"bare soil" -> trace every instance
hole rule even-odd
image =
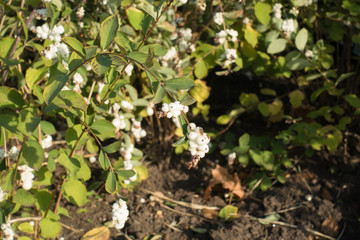
[[[130,211],[130,216],[123,231],[111,230],[111,239],[143,239],[148,236],[161,236],[161,239],[266,239],[328,239],[332,237],[345,240],[357,239],[360,234],[359,218],[360,214],[360,194],[358,185],[359,179],[359,165],[339,165],[336,174],[331,174],[329,170],[330,162],[324,159],[312,160],[302,159],[289,174],[285,184],[276,183],[270,190],[264,192],[256,191],[241,201],[233,196],[231,204],[239,208],[239,215],[237,219],[231,222],[223,222],[216,216],[217,212],[203,211],[181,206],[153,196],[148,191],[163,195],[173,200],[221,208],[227,205],[229,200],[228,194],[225,190],[213,191],[210,200],[205,204],[202,195],[211,177],[211,168],[215,168],[215,161],[210,159],[203,159],[196,169],[186,170],[185,161],[174,155],[170,165],[158,167],[166,161],[148,162],[149,178],[143,182],[132,192],[124,191],[123,196],[128,198],[127,204]],[[67,205],[71,218],[62,218],[63,227],[62,236],[66,239],[78,239],[90,229],[98,227],[111,220],[111,205],[117,198],[101,192],[98,196],[80,210],[76,206]],[[267,224],[256,219],[268,216],[275,212],[281,215],[277,222]]]

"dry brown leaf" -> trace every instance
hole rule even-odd
[[[337,236],[339,229],[339,225],[338,221],[331,217],[327,217],[323,222],[321,226],[321,229],[323,233],[331,236]]]
[[[209,199],[210,197],[210,193],[212,189],[213,186],[219,183],[221,183],[223,188],[227,189],[233,193],[241,199],[243,198],[245,194],[243,190],[242,189],[240,181],[237,175],[236,174],[232,175],[228,173],[227,169],[224,168],[217,164],[215,169],[212,169],[212,173],[213,177],[211,180],[209,185],[205,191],[204,196],[204,200],[206,199],[205,198]]]
[[[215,219],[217,218],[219,213],[217,212],[219,211],[208,209],[204,209],[203,208],[202,213],[204,216],[205,217],[209,219]]]
[[[104,226],[100,227],[94,228],[89,231],[81,237],[81,240],[108,240],[110,237],[110,231],[108,227]]]
[[[327,189],[323,188],[321,192],[321,195],[323,199],[326,199],[330,201],[333,201],[334,199],[331,194]]]

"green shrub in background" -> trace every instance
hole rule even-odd
[[[14,230],[24,233],[22,239],[58,236],[61,230],[59,218],[69,213],[59,205],[61,197],[80,207],[88,202],[88,197],[103,184],[108,193],[117,193],[123,188],[131,189],[149,174],[141,162],[144,153],[137,147],[146,134],[142,120],[146,119],[154,132],[154,113],[171,118],[179,130],[175,133],[181,137],[174,145],[177,153],[189,148],[192,156],[188,166],[193,168],[208,150],[209,139],[202,129],[187,121],[188,105],[196,103],[191,110],[193,115],[200,114],[206,120],[212,107],[205,103],[211,93],[204,78],[215,68],[219,76],[238,71],[249,72],[271,87],[260,88],[253,92],[240,92],[238,104],[217,120],[218,124],[230,125],[243,113],[259,113],[270,126],[286,119],[292,124],[273,138],[246,134],[227,137],[222,153],[238,161],[245,167],[252,163],[260,167],[254,181],[262,179],[260,187],[264,190],[271,186],[271,176],[284,182],[284,170],[292,165],[286,148],[291,144],[305,148],[308,155],[324,147],[334,152],[342,141],[343,133],[360,109],[360,101],[356,94],[359,33],[358,18],[360,5],[350,1],[332,2],[292,1],[283,5],[272,1],[179,1],[85,1],[31,0],[27,1],[0,1],[0,61],[1,75],[0,100],[0,170],[0,220],[3,236],[12,239]],[[114,205],[112,226],[121,230],[129,214],[125,201],[119,199]],[[97,165],[102,169],[101,180],[95,180],[91,170]],[[153,105],[166,102],[158,112]],[[304,108],[307,114],[295,114]],[[35,225],[29,223],[31,218]]]

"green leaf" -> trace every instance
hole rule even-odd
[[[198,79],[202,79],[207,76],[208,72],[208,68],[204,60],[202,59],[200,59],[200,60],[196,62],[195,69],[194,71],[195,75]]]
[[[257,107],[260,113],[265,117],[269,116],[269,113],[268,104],[267,104],[264,102],[260,102]]]
[[[263,88],[259,91],[263,94],[266,95],[275,96],[277,95],[275,90],[267,88]]]
[[[34,113],[27,109],[26,109],[19,111],[19,116],[17,129],[24,134],[28,136],[32,135],[35,130],[38,126],[40,122],[41,118],[42,117],[36,116],[35,117]]]
[[[258,40],[259,33],[253,29],[250,25],[246,25],[245,34],[245,38],[248,43],[253,47],[257,46]]]
[[[335,85],[335,87],[340,83],[346,79],[356,74],[354,73],[356,72],[347,72],[349,73],[344,73],[340,75],[340,77],[336,80]]]
[[[139,49],[140,52],[147,53],[149,52],[149,48],[150,49],[153,51],[154,55],[159,56],[164,56],[167,52],[163,46],[159,44],[148,44]]]
[[[64,109],[69,110],[72,108],[76,108],[80,109],[85,112],[87,111],[87,105],[85,101],[83,96],[76,92],[72,90],[62,90],[53,101],[51,104],[52,106],[50,107],[60,108]]]
[[[87,201],[87,192],[86,188],[81,182],[77,180],[72,179],[70,180],[69,180],[62,185],[62,189],[64,192],[66,198],[71,202],[77,205],[77,206],[81,206],[85,204]]]
[[[288,42],[285,38],[279,38],[274,40],[273,40],[270,44],[267,49],[267,53],[272,54],[276,54],[281,52],[284,51]]]
[[[293,51],[289,53],[288,53],[286,57],[286,62],[287,62],[286,66],[293,71],[302,70],[306,67],[311,66],[313,65],[299,52],[297,51]]]
[[[187,137],[183,137],[181,138],[171,145],[174,147],[179,146],[185,143],[187,139],[185,138]]]
[[[141,23],[145,15],[142,11],[134,7],[130,7],[125,10],[125,11],[131,25],[135,30],[140,30],[141,28]]]
[[[118,16],[116,15],[112,15],[104,20],[101,24],[100,29],[100,45],[102,49],[105,49],[114,41],[115,35],[119,26],[118,21]]]
[[[0,100],[1,98],[0,104],[0,108],[5,107],[20,107],[24,105],[25,103],[25,101],[23,99],[21,94],[16,90],[12,88],[5,86],[0,86]]]
[[[5,111],[4,112],[0,112],[0,126],[2,126],[7,129],[11,131],[12,132],[18,132],[17,128],[18,122],[17,114],[15,112]]]
[[[114,153],[120,150],[121,146],[122,146],[122,142],[121,141],[117,141],[115,142],[114,142],[108,145],[103,147],[103,149],[104,149],[106,153]]]
[[[83,58],[86,56],[86,52],[85,49],[80,41],[75,38],[69,37],[64,37],[63,36],[62,41],[67,45],[74,51]]]
[[[255,15],[260,22],[265,25],[267,25],[269,24],[271,19],[270,14],[272,11],[272,9],[270,5],[266,3],[263,3],[259,2],[255,5],[254,9],[255,11]]]
[[[64,67],[59,61],[58,63],[54,64],[50,69],[50,79],[45,87],[43,95],[46,103],[48,105],[52,102],[57,95],[65,85],[68,79],[67,71]]]
[[[196,99],[192,97],[189,93],[185,93],[187,94],[180,100],[180,102],[182,105],[186,105],[187,106],[192,104],[196,102]]]
[[[133,177],[136,174],[135,171],[131,170],[116,170],[115,172],[122,178],[126,179],[127,178]]]
[[[154,5],[150,4],[147,2],[142,2],[139,4],[137,4],[137,8],[141,9],[142,10],[148,14],[155,20],[157,17],[157,13]]]
[[[96,74],[101,75],[105,73],[110,67],[112,63],[112,60],[109,54],[103,55],[99,54],[101,55],[97,55],[91,62],[91,65],[92,69]]]
[[[117,181],[115,173],[111,171],[109,171],[108,174],[105,185],[105,188],[107,192],[111,193],[111,194],[116,192],[116,183]]]
[[[99,158],[99,162],[101,167],[105,170],[106,170],[110,167],[109,162],[104,152],[102,151],[100,151]]]
[[[180,78],[176,78],[168,80],[165,82],[165,86],[170,89],[175,90],[186,90],[194,86],[195,86],[195,84],[193,80],[188,78],[182,77]]]
[[[31,90],[33,89],[33,85],[37,82],[43,78],[47,71],[47,68],[43,68],[37,69],[31,67],[26,70],[25,78],[26,82],[30,89]]]
[[[99,139],[103,141],[109,138],[115,137],[115,126],[110,122],[104,119],[97,119],[90,127],[90,128],[93,132]]]
[[[83,128],[81,124],[77,124],[67,129],[65,135],[65,139],[67,143],[71,150],[75,145],[75,143],[79,140],[75,150],[79,149],[79,148],[85,144],[88,138],[86,135],[87,134],[82,134],[83,130]],[[79,141],[80,136],[82,136],[80,140]]]
[[[216,121],[217,124],[221,125],[225,125],[229,123],[232,118],[231,116],[227,115],[222,115],[218,117]]]
[[[273,170],[274,166],[275,159],[274,154],[270,151],[263,151],[261,155],[262,155],[263,161],[263,165],[265,169],[269,171]]]
[[[251,149],[250,148],[249,153],[251,157],[255,163],[256,164],[259,166],[263,166],[263,159],[260,151]]]
[[[358,108],[360,108],[360,100],[358,96],[354,94],[347,94],[349,95],[345,95],[344,98],[351,106]]]
[[[291,92],[290,92],[289,96],[290,102],[293,108],[296,108],[300,106],[305,98],[305,96],[303,92],[299,90],[295,90]]]
[[[166,93],[165,87],[164,89],[159,83],[156,93],[155,91],[155,95],[153,99],[153,103],[156,104],[160,103],[164,97]]]
[[[23,143],[21,151],[20,160],[21,161],[23,161],[32,168],[36,169],[40,169],[43,161],[44,159],[44,151],[42,147],[39,143],[39,142],[32,140],[28,140]]]
[[[45,238],[56,238],[60,232],[61,230],[61,226],[59,222],[55,220],[49,218],[45,218],[41,220],[40,225],[41,232],[41,236]]]
[[[57,160],[58,162],[59,163],[68,170],[69,170],[70,173],[74,174],[79,170],[80,166],[80,162],[75,158],[69,158],[69,156],[67,154],[63,153],[61,153]]]
[[[18,188],[13,198],[13,202],[24,206],[32,206],[35,202],[35,198],[30,192],[25,190],[21,188]]]
[[[238,159],[239,163],[243,165],[245,167],[248,165],[249,161],[249,159],[248,154],[240,154],[238,157]]]
[[[24,223],[20,223],[18,226],[18,229],[19,231],[31,234],[34,232],[34,229],[32,225],[28,222],[22,222]]]
[[[305,48],[308,38],[308,32],[306,28],[302,28],[297,34],[295,40],[295,44],[298,50],[303,51]]]
[[[53,124],[47,121],[40,121],[40,123],[41,129],[44,134],[51,135],[55,134],[57,132]]]
[[[238,214],[238,208],[234,206],[228,205],[227,205],[219,211],[219,217],[224,221],[233,221],[237,218]]]

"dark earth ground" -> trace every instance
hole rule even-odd
[[[234,222],[223,222],[211,213],[184,207],[164,201],[145,192],[146,190],[159,193],[173,200],[223,208],[226,204],[224,195],[225,191],[213,191],[210,200],[205,204],[202,198],[202,194],[211,176],[210,170],[215,167],[214,161],[209,159],[203,159],[196,169],[187,170],[184,161],[175,156],[169,167],[158,167],[166,162],[149,163],[149,178],[143,182],[132,192],[123,191],[123,196],[128,198],[127,202],[130,213],[129,218],[122,232],[111,229],[111,239],[142,239],[147,236],[161,235],[163,239],[308,239],[326,239],[310,232],[312,230],[331,236],[335,239],[359,239],[360,233],[360,226],[359,222],[360,210],[359,171],[358,158],[351,159],[353,163],[338,165],[336,174],[330,174],[329,166],[334,166],[334,161],[326,160],[320,158],[316,160],[298,159],[298,162],[288,175],[288,179],[285,184],[276,183],[270,190],[263,192],[256,191],[241,201],[234,197],[231,203],[239,208],[239,216]],[[89,230],[102,225],[111,219],[111,206],[117,198],[101,192],[96,201],[95,198],[80,211],[74,206],[66,206],[72,218],[63,217],[61,221],[64,225],[61,236],[67,239],[78,239]],[[262,218],[275,211],[280,215],[279,223],[264,225],[254,218]],[[220,164],[226,161],[221,159]],[[142,204],[141,199],[146,199]],[[311,200],[306,198],[312,196]]]
[[[208,240],[257,239],[287,240],[294,239],[305,240],[324,239],[351,240],[360,239],[360,157],[360,140],[355,135],[346,137],[347,143],[345,151],[343,144],[335,154],[330,154],[324,150],[319,152],[311,158],[304,157],[303,150],[294,149],[289,153],[294,164],[293,168],[289,170],[285,184],[276,183],[267,191],[251,191],[246,188],[246,178],[254,169],[240,169],[236,166],[228,167],[225,157],[215,153],[207,155],[196,168],[189,170],[185,167],[189,157],[186,153],[176,156],[172,147],[156,146],[149,150],[151,143],[144,146],[144,152],[151,152],[144,162],[149,171],[149,178],[137,186],[133,192],[123,191],[121,196],[128,198],[127,202],[130,214],[123,231],[111,230],[111,239],[143,239],[148,236],[153,239],[204,239]],[[117,198],[102,191],[95,197],[90,198],[91,202],[79,210],[77,206],[65,205],[72,218],[62,217],[61,221],[64,225],[61,234],[65,239],[78,239],[90,229],[101,226],[111,220],[111,207]],[[247,196],[241,200],[235,197],[231,197],[231,204],[239,208],[238,218],[232,222],[222,222],[214,211],[202,211],[172,203],[169,199],[177,201],[221,208],[229,203],[228,191],[214,187],[209,201],[204,203],[203,194],[211,179],[211,169],[216,168],[216,162],[230,171],[238,173]],[[217,91],[212,91],[209,101],[213,116],[220,116],[231,104],[238,103],[239,89],[247,89],[251,92],[258,87],[255,80],[239,81],[239,76],[232,76],[227,79],[208,79],[207,84]],[[240,137],[245,130],[251,135],[275,134],[280,130],[273,126],[269,129],[264,122],[255,117],[242,116],[230,130]],[[276,211],[280,217],[278,221],[270,224],[260,223],[257,218],[263,218]],[[210,123],[198,123],[205,128],[220,128],[213,124],[216,118],[211,116]],[[152,195],[148,191],[168,197],[167,201]],[[349,152],[348,156],[344,158],[344,152]],[[357,124],[352,129],[358,129]]]

